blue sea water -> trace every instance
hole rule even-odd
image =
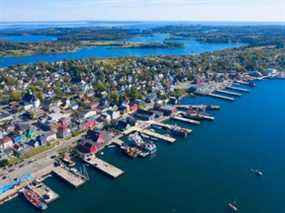
[[[104,150],[105,154],[103,158],[124,170],[125,174],[119,178],[114,180],[104,175],[92,168],[88,168],[90,181],[78,189],[74,189],[54,176],[45,182],[61,195],[60,199],[51,204],[46,212],[51,213],[67,212],[72,213],[82,212],[87,213],[99,212],[103,213],[118,212],[130,212],[143,213],[147,212],[180,213],[190,212],[197,213],[206,213],[213,212],[217,213],[230,212],[226,206],[229,201],[237,201],[240,207],[240,212],[247,213],[280,213],[285,212],[285,208],[283,204],[285,191],[284,183],[285,175],[284,169],[285,161],[284,125],[285,115],[285,82],[280,80],[265,80],[257,83],[257,87],[251,90],[250,94],[245,94],[234,102],[227,102],[205,97],[192,98],[187,97],[182,100],[182,104],[199,103],[209,103],[221,105],[221,110],[213,113],[217,119],[213,122],[204,122],[199,126],[179,124],[193,129],[193,133],[187,139],[178,139],[175,144],[157,143],[158,147],[157,156],[151,159],[129,159],[116,148]],[[37,212],[26,201],[19,197],[0,207],[0,212],[28,213]],[[259,177],[250,173],[250,168],[258,168],[264,170],[264,176]]]
[[[28,56],[10,57],[0,57],[0,67],[5,67],[20,64],[27,64],[41,62],[43,61],[48,62],[53,62],[63,60],[69,60],[89,58],[94,57],[98,58],[135,56],[138,57],[149,56],[172,55],[190,55],[221,50],[228,48],[240,47],[244,44],[237,43],[221,43],[217,44],[213,43],[202,43],[192,39],[178,42],[184,42],[185,48],[174,48],[170,49],[164,48],[126,48],[114,47],[102,46],[87,48],[83,48],[79,50],[74,52],[70,52],[53,54],[41,54]],[[157,35],[155,36],[134,38],[133,41],[138,42],[144,41],[152,42],[156,41],[161,42],[167,36],[163,35]]]
[[[13,36],[0,36],[0,40],[5,40],[15,42],[29,43],[38,42],[54,41],[58,39],[57,38],[52,36],[35,35],[17,35]]]

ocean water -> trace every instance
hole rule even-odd
[[[285,160],[284,152],[285,148],[285,134],[284,127],[285,113],[284,109],[285,105],[285,82],[280,80],[259,81],[256,88],[252,89],[249,94],[245,94],[234,102],[229,102],[203,97],[193,98],[187,97],[182,100],[183,104],[198,103],[209,103],[221,105],[221,110],[213,113],[217,119],[213,122],[203,122],[200,126],[182,125],[193,129],[193,133],[187,139],[178,139],[175,144],[158,143],[158,155],[150,159],[129,159],[116,148],[104,150],[105,154],[103,158],[125,171],[124,175],[114,180],[106,176],[92,168],[88,168],[90,181],[78,189],[74,189],[56,177],[45,180],[48,185],[61,195],[60,199],[51,204],[46,213],[58,213],[62,212],[75,213],[81,212],[88,213],[132,212],[141,213],[149,212],[180,213],[190,212],[195,213],[214,213],[231,212],[226,206],[229,201],[237,201],[240,207],[240,212],[247,213],[280,213],[285,212],[284,201],[285,188],[284,186],[285,174],[284,170]],[[20,197],[0,207],[0,212],[29,213],[38,212]],[[258,177],[250,173],[250,168],[258,168],[264,170],[264,176]]]
[[[150,56],[173,55],[190,55],[216,51],[231,48],[239,47],[245,44],[235,43],[202,43],[192,39],[188,40],[178,42],[183,42],[186,48],[173,48],[169,49],[165,48],[124,48],[116,47],[102,46],[87,48],[83,48],[79,50],[74,52],[70,52],[53,54],[41,54],[29,56],[9,57],[0,57],[0,67],[5,67],[20,64],[28,64],[40,62],[52,62],[64,60],[71,60],[89,58],[96,57],[94,58],[123,57],[134,56],[139,57]],[[161,42],[167,37],[164,35],[157,35],[153,37],[149,36],[136,38],[132,39],[132,41],[141,42]]]
[[[36,35],[17,35],[12,36],[13,35],[9,36],[0,36],[0,40],[5,40],[15,42],[29,43],[38,42],[54,41],[58,39],[57,38],[52,36]]]

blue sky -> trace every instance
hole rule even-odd
[[[160,21],[167,20],[212,21],[285,21],[285,0],[0,0],[0,21],[64,21],[87,20],[110,20],[114,21],[127,20],[151,20]]]

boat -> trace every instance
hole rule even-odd
[[[233,212],[237,212],[238,210],[238,206],[237,208],[236,202],[230,202],[229,201],[228,206]]]
[[[76,164],[71,158],[69,154],[65,153],[63,159],[62,157],[62,161],[66,163],[69,167],[74,167]]]
[[[220,110],[220,106],[218,105],[208,105],[206,109],[207,110]]]
[[[188,131],[185,129],[175,125],[176,126],[171,127],[170,131],[172,135],[176,136],[180,136],[185,137],[188,135]]]
[[[27,187],[22,190],[22,193],[27,201],[29,201],[32,205],[38,209],[42,210],[46,210],[48,206],[47,205],[44,201],[40,196],[40,195],[33,190],[29,187]]]
[[[141,150],[141,152],[145,153],[144,156],[148,155],[144,152],[148,152],[148,154],[153,154],[157,151],[157,147],[154,143],[150,142],[148,142],[144,141],[142,137],[137,133],[135,133],[131,135],[130,134],[129,139],[130,141]]]
[[[215,118],[211,116],[206,114],[207,113],[196,111],[198,110],[195,110],[190,107],[189,108],[186,114],[184,114],[184,117],[197,120],[208,120],[213,121],[214,119]]]
[[[254,87],[256,87],[256,83],[254,81],[250,81],[249,84],[249,86],[253,88]]]
[[[126,153],[129,157],[134,158],[138,157],[139,154],[141,154],[141,152],[138,148],[134,147],[130,147],[130,146],[124,144],[124,145],[121,146],[121,150],[122,149],[124,153]]]
[[[251,169],[250,171],[256,175],[259,176],[263,176],[263,172],[261,170],[255,169]]]

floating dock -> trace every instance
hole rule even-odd
[[[184,122],[188,124],[191,124],[200,125],[201,122],[196,120],[186,118],[179,116],[172,116],[171,119],[178,121]]]
[[[243,95],[241,93],[233,92],[225,90],[216,90],[216,92],[228,95],[236,96],[239,97]]]
[[[226,88],[233,90],[243,92],[249,93],[249,90],[247,89],[242,88],[233,86],[229,86]]]
[[[33,188],[34,191],[39,194],[44,201],[48,204],[49,204],[54,201],[58,199],[59,197],[59,195],[50,188],[43,183],[40,183],[38,184],[34,187]]]
[[[53,172],[61,178],[65,180],[65,181],[69,183],[73,186],[77,188],[78,187],[82,185],[86,182],[86,178],[85,178],[82,176],[71,171],[66,168],[62,167],[55,167],[53,170]]]
[[[138,129],[138,133],[139,132],[143,134],[147,135],[151,137],[159,139],[166,142],[173,143],[177,140],[176,139],[172,137],[160,134],[156,132],[146,129]]]
[[[229,101],[234,101],[235,99],[234,98],[222,95],[220,95],[211,93],[209,94],[208,95],[208,96],[221,99]]]
[[[111,177],[116,178],[123,174],[125,172],[120,169],[94,156],[89,160],[85,160],[85,162],[93,166],[99,170],[105,173],[106,174],[110,175]]]

